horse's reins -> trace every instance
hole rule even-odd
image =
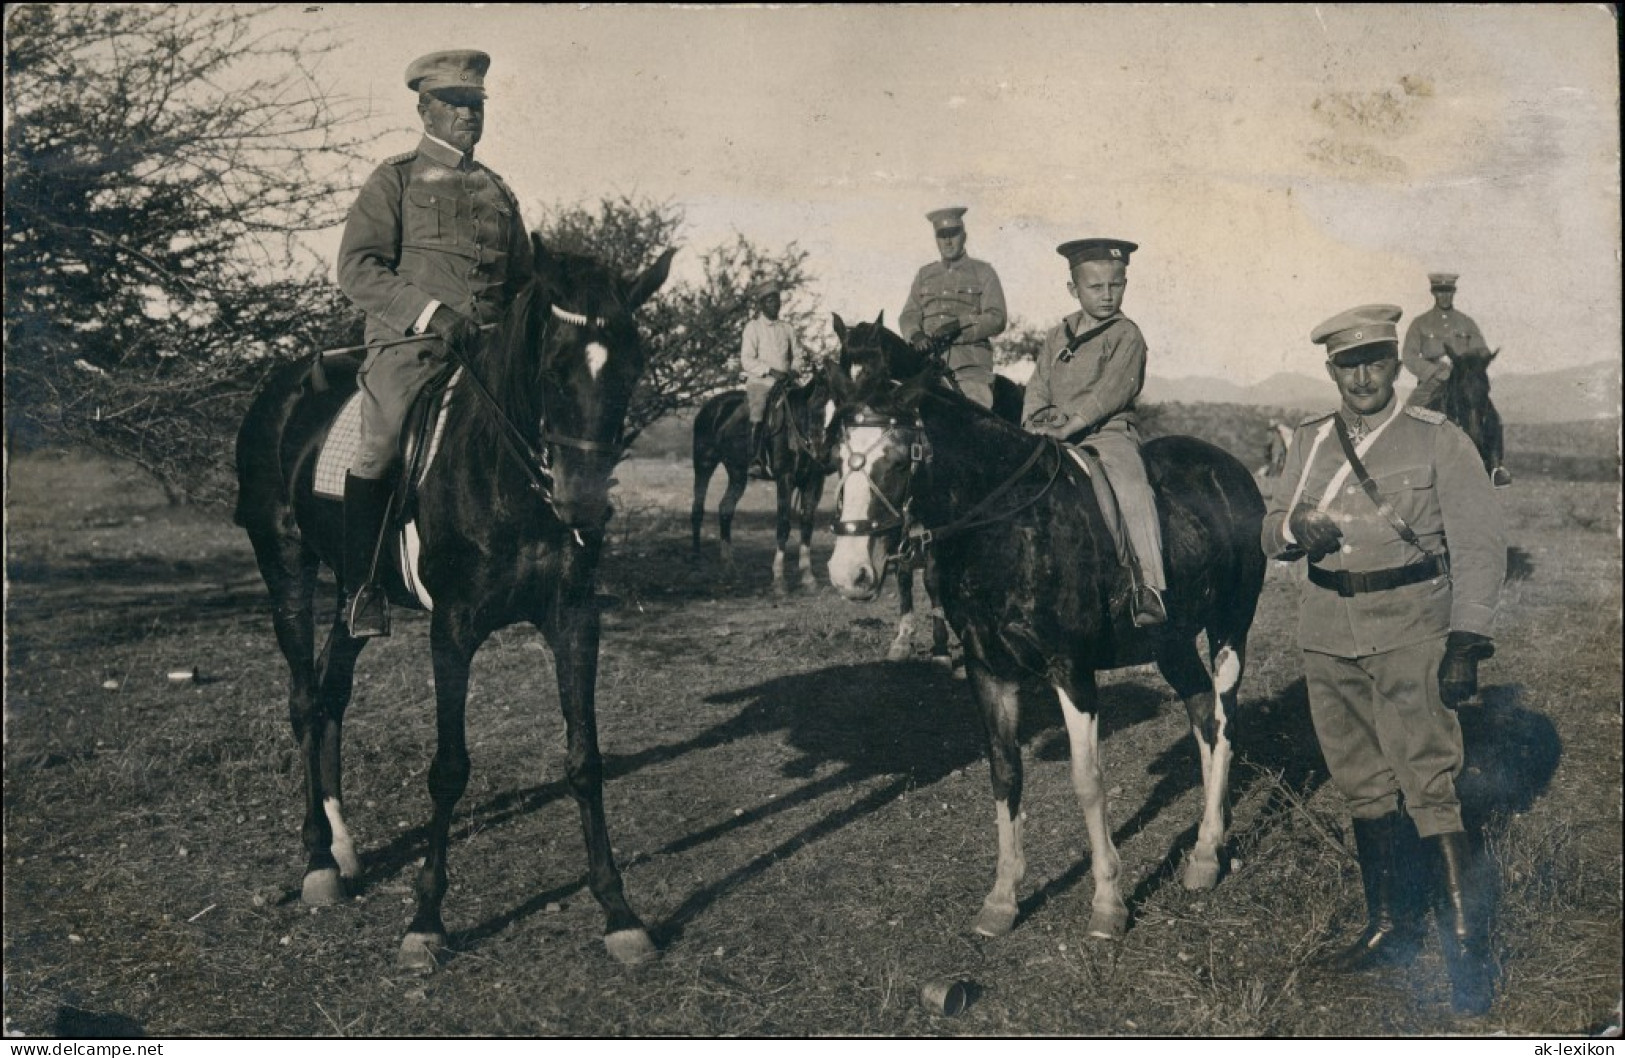
[[[539,451],[530,444],[523,434],[507,415],[496,397],[482,379],[463,350],[453,343],[443,343],[465,373],[474,390],[494,414],[500,427],[499,433],[510,453],[521,465],[535,490],[546,495],[551,495],[552,476],[545,448]],[[619,454],[621,445],[571,437],[548,429],[545,418],[540,425],[542,439],[547,442],[598,453]],[[605,318],[573,313],[550,304],[551,314],[560,321],[579,327],[591,326],[601,330],[606,324]]]
[[[862,453],[851,453],[843,468],[838,496],[850,475],[866,468],[871,454],[894,434],[905,429],[922,440],[908,440],[910,463],[905,487],[907,495],[894,505],[866,471],[863,481],[893,516],[883,523],[871,519],[838,521],[830,528],[834,536],[873,536],[900,527],[904,534],[896,554],[887,557],[889,562],[909,560],[932,544],[1008,520],[1042,499],[1054,484],[1063,463],[1058,454],[1045,485],[1023,502],[988,517],[983,516],[1022,480],[1047,450],[1058,449],[1059,443],[1050,438],[1040,438],[1020,466],[1014,472],[958,518],[936,528],[927,528],[914,519],[912,511],[912,488],[919,466],[930,463],[932,454],[922,421],[917,418],[911,423],[888,417],[869,417],[860,412],[842,423],[843,433],[852,426],[879,426],[884,428],[880,439]]]

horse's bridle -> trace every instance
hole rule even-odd
[[[854,473],[864,472],[864,480],[871,493],[884,505],[890,516],[884,520],[864,519],[836,521],[830,529],[834,536],[876,536],[900,528],[901,536],[897,552],[887,557],[888,562],[909,562],[920,556],[932,543],[1007,520],[1041,499],[1054,484],[1062,464],[1055,439],[1040,437],[1020,467],[962,515],[937,528],[927,528],[913,516],[914,483],[919,469],[932,461],[932,450],[920,417],[908,421],[860,409],[841,420],[842,435],[854,426],[882,427],[881,438],[862,452],[851,452],[843,462],[836,496],[843,496],[847,479]],[[894,503],[865,470],[877,450],[889,447],[908,449],[909,465],[902,496]],[[1056,450],[1056,457],[1043,487],[1024,501],[990,516],[986,513],[1025,477],[1047,450]]]

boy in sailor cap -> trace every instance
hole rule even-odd
[[[424,341],[371,349],[358,375],[362,398],[360,447],[345,484],[343,577],[348,629],[353,637],[388,635],[388,616],[384,595],[372,584],[375,560],[394,484],[392,474],[400,426],[418,389],[448,362],[447,342],[472,342],[477,326],[496,322],[533,269],[531,244],[513,194],[495,173],[474,160],[473,152],[483,133],[486,74],[491,57],[478,50],[439,51],[414,60],[405,71],[406,87],[416,93],[424,133],[416,149],[386,160],[368,179],[348,217],[338,255],[338,283],[346,295],[366,312],[366,336],[369,343],[422,334]]]
[[[1482,463],[1469,439],[1442,414],[1396,401],[1394,383],[1399,370],[1396,306],[1368,305],[1339,314],[1313,329],[1310,340],[1326,348],[1326,369],[1343,399],[1338,411],[1305,420],[1297,429],[1263,525],[1263,550],[1282,559],[1308,561],[1298,625],[1312,719],[1332,779],[1349,800],[1369,920],[1358,940],[1328,961],[1336,971],[1359,971],[1406,964],[1416,956],[1424,933],[1426,875],[1435,881],[1437,919],[1457,1011],[1482,1015],[1494,1000],[1494,962],[1489,947],[1492,889],[1464,830],[1454,781],[1464,762],[1461,728],[1454,712],[1477,694],[1477,662],[1494,654],[1491,636],[1505,573],[1506,546],[1501,516]]]
[[[935,338],[953,331],[956,335],[946,355],[946,365],[958,389],[968,398],[986,408],[993,406],[993,357],[991,338],[1003,332],[1007,324],[1005,299],[1000,279],[990,264],[965,254],[964,206],[933,210],[926,215],[933,227],[940,260],[922,267],[915,277],[899,321],[900,332],[916,349],[927,350]]]
[[[1133,620],[1137,626],[1153,626],[1167,620],[1162,595],[1166,588],[1158,514],[1141,455],[1135,402],[1144,384],[1147,347],[1139,328],[1120,311],[1126,288],[1126,267],[1138,244],[1114,239],[1084,239],[1064,243],[1056,249],[1069,262],[1068,290],[1082,306],[1047,334],[1026,391],[1021,422],[1029,431],[1088,446],[1096,452],[1117,500],[1127,538],[1134,581]]]

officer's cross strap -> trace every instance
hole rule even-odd
[[[1351,469],[1369,498],[1402,539],[1424,553],[1429,554],[1421,545],[1415,533],[1383,497],[1357,454],[1342,416],[1336,413],[1333,417],[1337,437]]]

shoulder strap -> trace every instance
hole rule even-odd
[[[1342,416],[1333,414],[1334,428],[1343,452],[1352,470],[1369,498],[1402,539],[1426,554],[1414,532],[1383,497],[1357,454]]]

